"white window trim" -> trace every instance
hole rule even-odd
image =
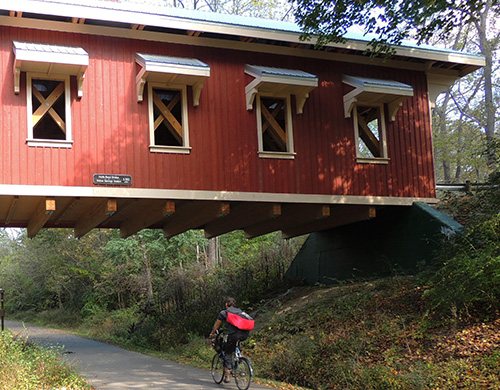
[[[26,141],[28,146],[39,147],[48,147],[71,148],[73,143],[72,136],[71,96],[70,81],[70,75],[50,75],[44,74],[27,72],[27,113],[28,135]],[[50,80],[63,81],[65,86],[65,113],[66,135],[66,140],[55,140],[34,138],[33,125],[33,115],[32,92],[32,79]]]
[[[384,109],[384,104],[377,104],[366,102],[356,102],[353,107],[353,121],[355,138],[356,158],[356,163],[388,164],[389,160],[387,150],[386,129],[386,123]],[[380,117],[380,124],[379,129],[381,134],[379,134],[381,142],[381,157],[368,157],[360,156],[359,153],[360,140],[358,122],[358,115],[357,108],[358,106],[375,107],[379,107]]]
[[[166,153],[189,154],[191,150],[189,143],[188,105],[187,100],[187,85],[171,85],[163,83],[152,83],[148,82],[148,108],[149,122],[150,144],[149,148],[150,152],[161,153]],[[154,104],[152,96],[153,92],[153,88],[169,90],[176,90],[181,92],[182,117],[183,137],[183,146],[173,146],[157,145],[155,144],[154,127]]]
[[[290,94],[285,95],[257,94],[256,99],[257,130],[258,136],[258,153],[260,158],[294,159],[296,154],[294,151],[293,130],[291,107],[291,101]],[[264,151],[262,132],[262,122],[261,101],[261,97],[270,97],[274,98],[285,99],[286,118],[287,146],[287,151],[285,152]]]

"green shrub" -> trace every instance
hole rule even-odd
[[[27,342],[24,340],[17,340],[9,333],[3,331],[0,335],[0,390],[13,390],[51,389],[64,387],[68,390],[85,389],[91,389],[91,387],[72,370],[58,359],[57,350],[49,350]]]
[[[465,319],[475,312],[482,318],[497,314],[499,310],[500,288],[500,215],[496,215],[491,219],[471,229],[451,242],[445,245],[439,256],[437,265],[421,275],[421,280],[426,289],[424,295],[428,300],[431,309],[442,314],[451,314],[454,318]]]

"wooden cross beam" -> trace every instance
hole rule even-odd
[[[310,222],[302,225],[284,229],[282,231],[282,236],[286,239],[318,231],[331,229],[332,228],[370,219],[376,217],[376,207],[368,206],[342,205],[335,207],[332,211],[332,215],[328,218]]]
[[[7,216],[5,220],[5,224],[8,225],[11,221],[15,212],[17,205],[17,204],[19,200],[19,196],[14,196],[10,205],[9,210]]]
[[[301,204],[299,205],[289,205],[284,208],[282,215],[271,221],[264,222],[249,226],[244,229],[246,238],[252,238],[273,232],[273,231],[282,230],[291,227],[326,218],[330,216],[330,205],[312,204]]]
[[[218,218],[208,223],[204,227],[206,238],[212,238],[231,231],[241,229],[247,226],[274,219],[281,215],[281,205],[276,203],[264,203],[248,204],[246,203],[235,206],[231,205],[231,213],[223,218]]]
[[[191,229],[199,228],[217,218],[224,217],[230,213],[230,204],[225,202],[201,201],[194,201],[192,202],[188,202],[181,207],[180,207],[178,211],[167,219],[165,225],[163,226],[164,236],[168,238],[184,232]]]
[[[120,226],[120,237],[125,238],[130,236],[145,228],[150,226],[175,213],[176,206],[174,200],[167,200],[165,201],[157,202],[153,203],[149,202],[145,205],[137,209],[133,217],[126,219]]]
[[[28,237],[31,238],[35,237],[36,235],[45,224],[56,209],[56,202],[54,198],[45,198],[40,201],[35,210],[29,221],[27,229]]]
[[[57,225],[61,222],[66,215],[77,205],[80,200],[79,196],[74,198],[71,198],[64,208],[56,215],[58,216],[54,216],[54,224]]]
[[[94,228],[98,226],[117,211],[117,203],[116,199],[105,199],[107,200],[100,201],[94,206],[91,208],[90,212],[85,212],[79,219],[75,226],[75,235],[78,239],[83,236],[87,233]]]

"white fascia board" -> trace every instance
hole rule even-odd
[[[186,190],[136,188],[59,186],[29,185],[16,185],[0,184],[0,196],[29,196],[72,197],[93,198],[100,197],[147,199],[209,200],[217,201],[252,202],[296,203],[342,204],[365,205],[387,205],[409,206],[414,202],[437,203],[437,198],[402,197],[380,196],[340,195],[301,194],[283,193],[220,191]]]
[[[34,0],[17,0],[13,6],[0,5],[0,9],[67,17],[75,17],[103,21],[143,25],[148,26],[216,33],[274,40],[297,43],[316,44],[316,39],[306,42],[298,40],[301,34],[299,27],[292,23],[286,22],[273,21],[273,27],[252,26],[250,21],[258,21],[254,18],[234,17],[227,14],[227,19],[236,21],[234,23],[228,22],[202,20],[187,16],[172,15],[164,15],[142,12],[138,9],[130,10],[111,8],[108,4],[101,2],[93,2],[88,5],[82,5],[52,2],[45,2]],[[404,45],[395,47],[397,55],[434,61],[442,61],[478,67],[483,67],[485,63],[484,57],[473,54],[447,51],[443,49],[427,47],[419,47],[412,44],[402,44]],[[369,40],[348,37],[347,43],[328,43],[328,47],[342,48],[360,51],[366,50]],[[241,23],[242,20],[249,20],[248,24]]]
[[[363,87],[361,92],[372,93],[383,94],[387,94],[401,96],[413,96],[413,89],[403,88],[393,87],[391,86],[383,87],[365,86],[367,87]]]
[[[205,68],[193,67],[181,65],[169,64],[148,63],[145,67],[146,72],[160,73],[173,74],[185,75],[203,77],[210,77],[210,68]]]
[[[318,80],[316,77],[315,79],[300,77],[290,76],[282,75],[284,76],[275,75],[269,76],[271,75],[265,75],[256,78],[260,79],[261,83],[282,84],[286,85],[301,86],[308,86],[314,88],[318,86]]]

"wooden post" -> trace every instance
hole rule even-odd
[[[1,330],[3,333],[4,329],[4,312],[5,314],[4,307],[4,289],[0,289],[0,308],[1,326]]]

